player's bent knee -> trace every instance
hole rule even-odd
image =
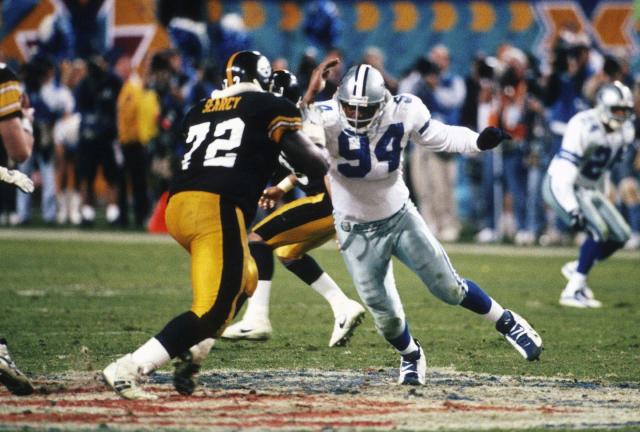
[[[433,286],[429,286],[430,290],[441,300],[446,303],[450,305],[459,305],[465,297],[465,292],[462,287],[457,281],[453,279],[448,278],[445,280],[443,280],[438,283],[432,284]]]
[[[377,316],[379,317],[374,316],[374,320],[375,326],[377,330],[380,335],[387,339],[392,339],[397,337],[404,331],[405,322],[403,318],[395,316],[383,317]]]

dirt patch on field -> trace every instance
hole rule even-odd
[[[457,372],[450,369],[434,368],[429,370],[428,386],[407,388],[396,385],[397,370],[370,370],[358,372],[335,372],[311,370],[285,371],[226,371],[205,373],[200,378],[201,385],[193,397],[182,397],[173,391],[170,373],[155,374],[145,386],[160,396],[161,400],[149,402],[121,400],[104,387],[96,375],[75,373],[39,381],[37,395],[20,398],[12,396],[4,389],[0,390],[0,430],[20,428],[159,430],[386,430],[485,429],[496,428],[513,429],[535,427],[560,428],[609,428],[640,425],[640,383],[607,383],[536,377],[498,376]]]

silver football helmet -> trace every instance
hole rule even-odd
[[[340,82],[336,95],[340,109],[340,117],[359,132],[365,132],[376,125],[381,117],[385,105],[391,96],[386,88],[382,74],[369,64],[360,64],[350,68]]]
[[[596,107],[603,123],[613,130],[617,130],[623,125],[625,121],[632,119],[634,116],[634,99],[631,90],[619,81],[614,81],[613,83],[605,84],[598,92],[596,98]]]

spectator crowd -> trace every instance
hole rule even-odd
[[[377,47],[366,48],[359,60],[379,69],[392,93],[413,93],[425,103],[434,118],[478,130],[491,125],[503,128],[514,138],[495,151],[470,156],[430,152],[418,146],[409,146],[405,155],[405,176],[422,215],[439,239],[448,242],[470,237],[479,242],[512,241],[519,245],[568,243],[572,239],[568,230],[543,204],[541,186],[546,168],[559,146],[568,120],[577,112],[592,106],[597,89],[603,84],[618,79],[634,90],[637,111],[640,115],[640,80],[634,80],[627,53],[601,53],[586,35],[566,27],[558,36],[550,56],[544,61],[506,42],[493,53],[478,53],[464,77],[453,71],[450,49],[442,43],[429,47],[402,76],[395,77],[385,70],[385,53]],[[112,226],[144,228],[155,205],[162,196],[185,148],[181,133],[182,118],[190,106],[222,85],[222,56],[193,55],[181,32],[175,31],[172,48],[149,54],[143,63],[134,67],[130,57],[116,50],[74,58],[58,58],[43,43],[26,64],[14,64],[34,110],[35,148],[32,158],[14,167],[31,176],[38,190],[33,196],[0,184],[0,225],[24,225],[34,221],[36,210],[44,224],[93,226],[99,214]],[[636,145],[628,150],[614,169],[609,188],[610,199],[621,208],[633,231],[628,248],[640,248],[640,158]],[[343,62],[331,72],[325,90],[316,100],[330,99],[346,66],[341,49],[319,45],[309,48],[301,59],[275,58],[273,69],[290,69],[305,86],[314,67],[322,60],[321,55],[342,58]],[[220,44],[228,51],[251,48],[251,40],[226,29],[241,29],[241,18],[234,16],[221,20]],[[0,166],[6,164],[6,155],[0,155]]]

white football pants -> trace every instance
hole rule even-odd
[[[403,208],[387,219],[366,223],[357,223],[334,211],[334,217],[337,235],[341,251],[358,293],[373,317],[378,332],[387,339],[395,338],[401,334],[405,326],[405,314],[393,277],[391,257],[395,256],[415,273],[416,273],[434,295],[448,304],[457,305],[463,300],[466,293],[466,284],[456,273],[441,245],[428,228],[412,202],[408,201]]]

